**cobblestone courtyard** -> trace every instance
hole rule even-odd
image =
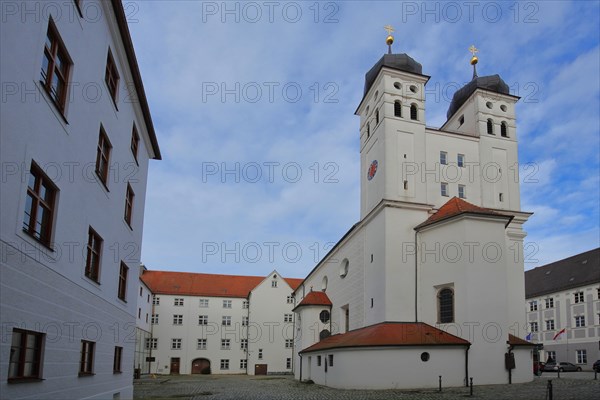
[[[575,374],[563,374],[560,379],[549,375],[536,378],[532,383],[509,385],[474,386],[474,396],[470,397],[468,388],[446,388],[441,392],[432,389],[416,390],[382,390],[378,391],[368,390],[342,390],[332,389],[313,384],[299,383],[289,376],[269,376],[265,377],[238,375],[232,376],[215,375],[173,376],[158,376],[154,379],[149,377],[134,381],[134,399],[163,400],[169,399],[192,400],[231,400],[250,399],[263,400],[267,399],[278,400],[316,400],[337,399],[350,400],[427,399],[437,399],[441,400],[469,398],[478,399],[545,400],[548,379],[552,379],[554,400],[597,400],[600,396],[600,380],[593,380],[593,373],[585,372]]]

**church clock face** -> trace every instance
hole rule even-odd
[[[375,175],[377,171],[378,166],[378,162],[377,160],[373,160],[367,171],[367,176],[368,180],[372,180]]]

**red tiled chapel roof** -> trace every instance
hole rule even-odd
[[[416,231],[422,228],[462,214],[472,214],[490,216],[505,218],[512,220],[512,216],[504,215],[490,209],[477,206],[457,197],[454,197],[446,202],[436,213],[432,215],[425,221],[414,228]]]

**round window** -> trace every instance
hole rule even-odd
[[[401,89],[401,85],[400,82],[395,82],[394,85],[395,88],[399,90]]]
[[[507,109],[506,105],[501,105],[500,108],[504,113],[505,111],[506,113]]]
[[[417,93],[417,89],[418,90],[416,86],[415,85],[411,85],[409,88],[412,93]]]
[[[430,358],[430,354],[428,352],[425,352],[421,353],[421,359],[423,362],[427,362]]]
[[[491,102],[486,102],[486,106],[488,109],[492,109],[493,105]]]
[[[330,317],[330,312],[327,310],[322,310],[319,316],[320,320],[322,323],[326,323],[329,321]]]

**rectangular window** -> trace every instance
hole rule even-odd
[[[171,348],[173,350],[177,350],[181,349],[182,343],[182,339],[178,338],[174,338],[172,339]]]
[[[584,302],[584,293],[582,292],[576,292],[578,293],[574,293],[574,301],[575,303],[579,303]]]
[[[244,309],[248,309],[249,307],[249,302],[245,300],[244,300],[242,304],[242,308]]]
[[[286,358],[286,369],[291,369],[292,367],[292,359],[290,358]]]
[[[206,350],[207,346],[207,339],[197,339],[197,349],[200,350]]]
[[[87,250],[87,254],[85,270],[85,276],[94,281],[98,283],[99,279],[101,256],[103,240],[91,227],[89,227],[88,234]]]
[[[93,374],[94,355],[95,347],[95,343],[90,341],[82,340],[81,343],[81,349],[80,362],[79,375],[89,375]]]
[[[52,231],[52,226],[54,217],[55,203],[57,189],[52,182],[41,170],[36,164],[32,162],[30,170],[26,201],[25,212],[23,223],[23,230],[32,236],[46,246],[50,246]]]
[[[40,81],[56,106],[63,115],[64,115],[67,97],[67,86],[72,63],[64,45],[52,20],[49,22],[42,63]]]
[[[242,326],[248,326],[248,316],[243,316],[242,319]]]
[[[329,354],[331,355],[328,355],[328,357],[329,363],[328,361],[329,366],[333,366],[334,355],[333,354]]]
[[[132,217],[133,206],[134,200],[135,195],[129,183],[128,183],[127,187],[126,198],[125,207],[124,218],[128,225],[131,227]]]
[[[155,305],[160,305],[160,297],[153,295],[152,304]]]
[[[322,362],[321,356],[319,356],[321,355],[317,356],[317,366],[321,366]]]
[[[258,352],[258,359],[263,359],[263,349],[259,349]]]
[[[114,350],[113,365],[113,373],[120,373],[121,371],[121,364],[123,347],[121,347],[115,346]]]
[[[209,304],[209,300],[207,299],[199,299],[199,307],[202,308],[208,308]]]
[[[133,125],[132,132],[130,148],[135,161],[138,162],[138,151],[140,138],[138,133],[137,130],[135,123]]]
[[[553,330],[555,329],[554,320],[546,320],[546,330]]]
[[[229,360],[227,359],[221,359],[220,362],[220,369],[223,370],[228,370],[229,368]]]
[[[557,360],[556,359],[556,355],[555,351],[547,351],[547,357],[548,355],[547,359]]]
[[[293,304],[294,302],[294,297],[292,296],[287,296],[287,304]]]
[[[247,360],[245,359],[241,359],[240,362],[240,369],[246,369],[247,367]]]
[[[285,339],[285,348],[293,348],[293,339]]]
[[[106,187],[108,183],[108,179],[110,158],[112,147],[107,135],[102,126],[100,128],[97,150],[95,169],[96,174],[104,185]]]
[[[538,332],[539,329],[538,322],[531,322],[530,324],[531,332]]]
[[[41,378],[41,367],[44,339],[44,334],[42,333],[13,328],[8,372],[8,380],[29,378],[30,379],[36,379]]]
[[[447,152],[441,151],[440,152],[440,164],[443,165],[447,165]]]
[[[441,195],[447,197],[449,196],[448,191],[448,184],[444,182],[442,182],[441,185]]]
[[[465,156],[462,154],[457,154],[457,163],[458,167],[464,167],[465,165]]]
[[[248,348],[248,339],[241,339],[240,345],[240,349],[242,349],[243,350]]]
[[[184,299],[182,298],[175,298],[174,301],[174,306],[183,306],[184,304]]]
[[[503,202],[504,200],[504,198],[503,193],[499,193],[499,202]]]
[[[221,339],[221,349],[224,350],[229,350],[230,348],[230,344],[231,340],[229,339]]]
[[[576,363],[579,364],[587,364],[587,351],[585,350],[576,350]]]
[[[152,314],[151,320],[151,324],[158,324],[159,322],[159,314]]]
[[[208,316],[206,315],[199,315],[198,324],[201,325],[207,325],[208,321]]]
[[[232,308],[232,301],[230,300],[223,300],[223,308]]]
[[[575,319],[575,327],[585,327],[585,316],[576,316]]]
[[[223,316],[222,319],[222,325],[225,326],[231,326],[231,316]]]
[[[292,314],[284,314],[284,322],[293,322]]]
[[[118,287],[118,296],[120,300],[126,301],[126,296],[127,280],[128,270],[129,268],[122,262],[121,261],[120,268]]]
[[[173,315],[173,325],[182,325],[183,323],[183,315]]]
[[[148,349],[157,349],[158,339],[159,338],[146,338],[145,345],[146,343],[145,348]]]
[[[464,185],[460,185],[459,183],[458,188],[458,197],[462,199],[466,199],[466,186]]]
[[[545,299],[545,305],[547,309],[555,308],[554,307],[554,299],[552,298],[549,298]]]
[[[276,288],[278,283],[276,283],[278,282],[274,280],[273,282],[272,280],[272,288]]]
[[[537,301],[533,300],[535,301],[530,301],[529,306],[529,311],[536,311],[538,310],[538,306]]]
[[[119,83],[119,76],[114,59],[111,51],[109,47],[107,58],[105,74],[105,81],[112,99],[116,106],[117,102]]]

